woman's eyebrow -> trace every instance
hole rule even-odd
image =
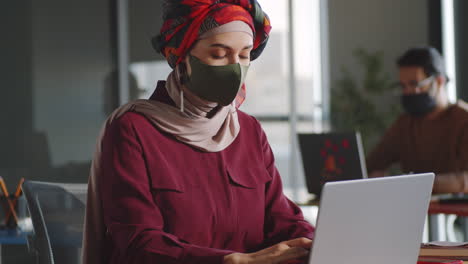
[[[211,44],[210,47],[218,47],[231,50],[233,49],[231,47],[224,44],[218,43],[213,43],[215,44]]]

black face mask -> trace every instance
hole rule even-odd
[[[422,116],[432,111],[436,106],[436,102],[434,98],[432,97],[427,93],[419,93],[421,94],[402,95],[401,98],[401,103],[405,111],[410,114],[416,116]]]

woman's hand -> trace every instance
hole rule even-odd
[[[295,263],[294,260],[298,260],[307,256],[309,252],[312,242],[309,238],[298,238],[279,243],[271,247],[252,253],[244,254],[246,253],[235,253],[228,255],[224,257],[224,264],[272,264]]]

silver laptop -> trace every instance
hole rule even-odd
[[[422,237],[425,219],[429,204],[434,177],[434,173],[365,179],[326,183],[323,190],[318,217],[314,241],[310,255],[309,264],[334,264],[338,263],[355,264],[416,264]]]

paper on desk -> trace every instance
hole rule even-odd
[[[433,242],[424,243],[423,246],[429,246],[446,247],[464,247],[468,246],[468,242],[458,242],[440,241],[431,241]]]

